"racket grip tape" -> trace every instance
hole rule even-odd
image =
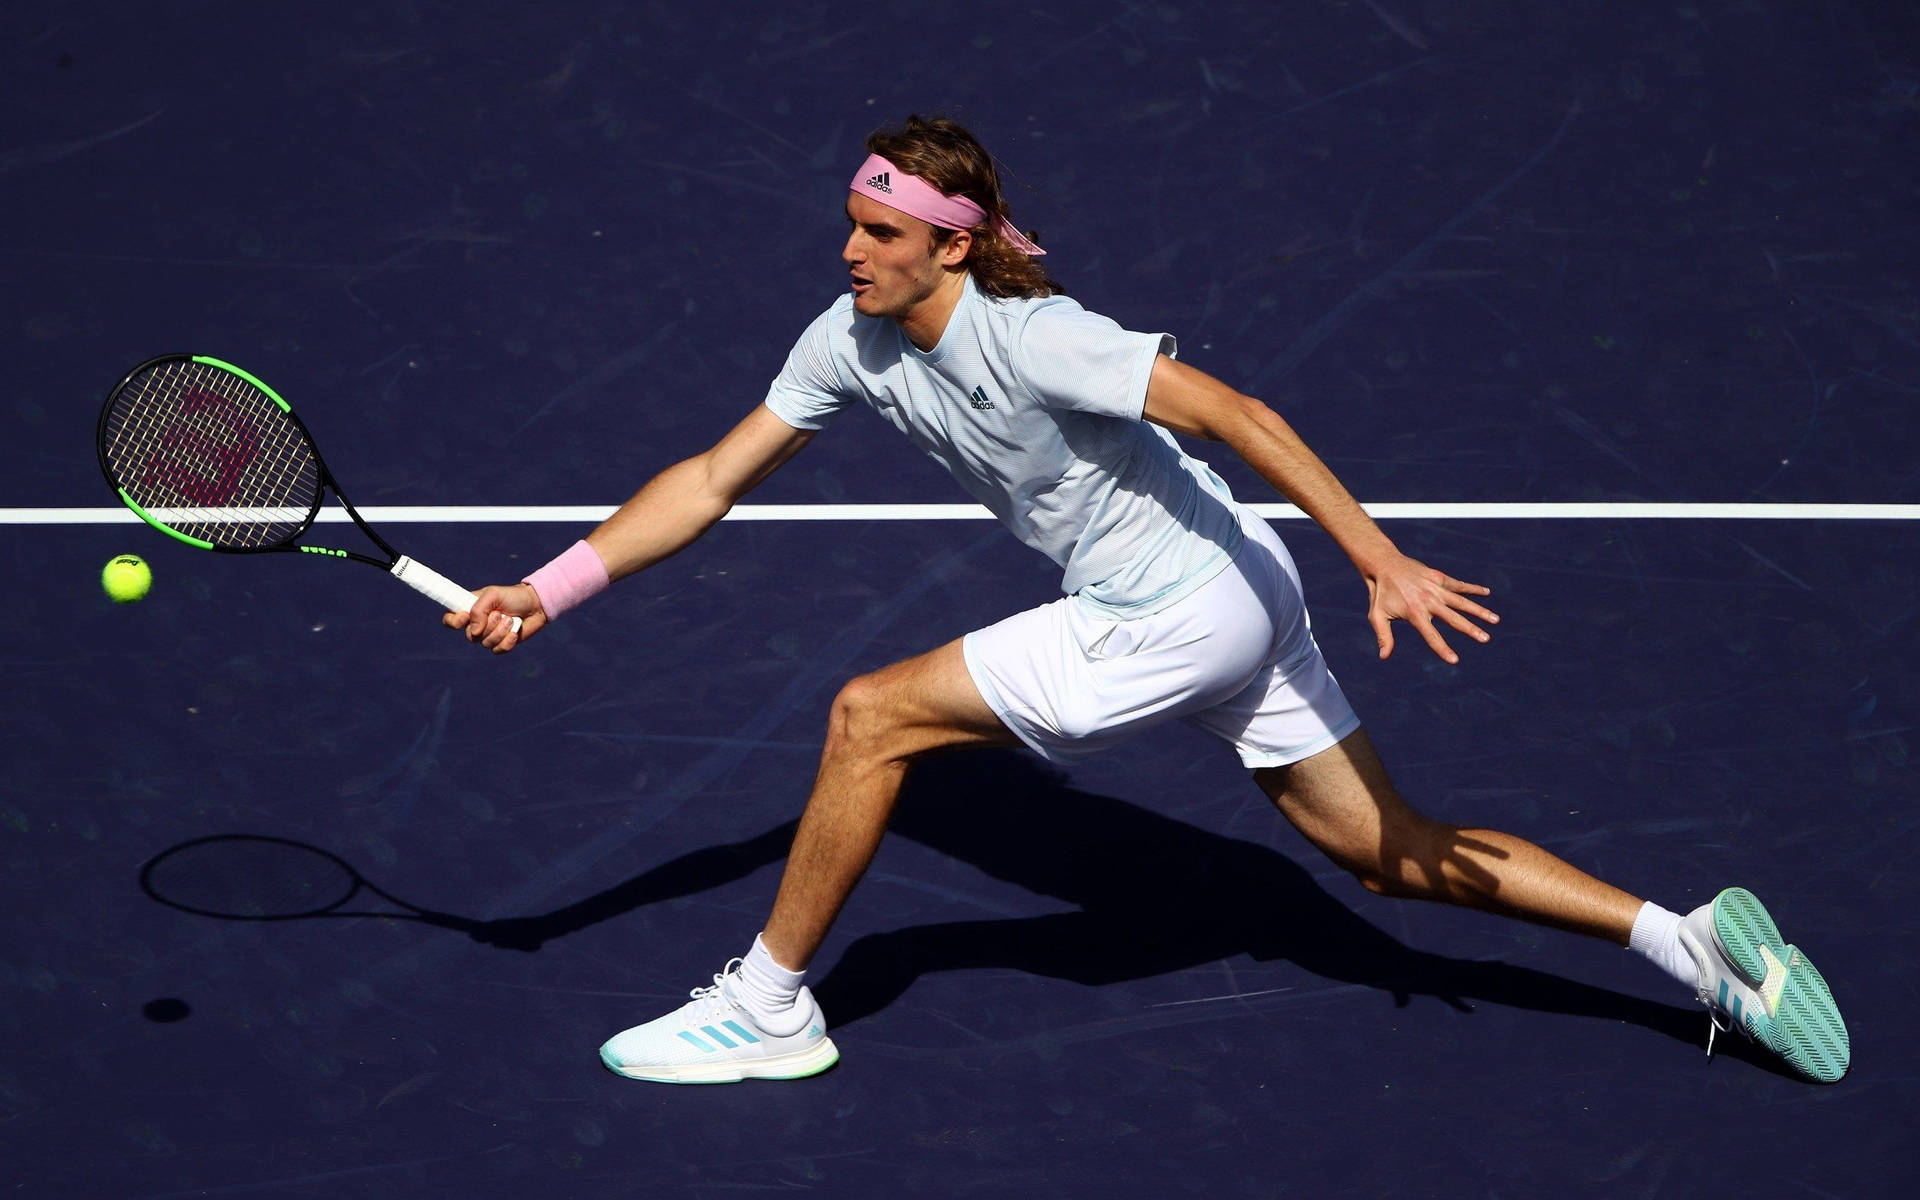
[[[389,570],[391,574],[451,612],[470,612],[477,601],[476,595],[417,561],[402,554]],[[513,628],[517,633],[521,624],[520,618],[512,617]]]

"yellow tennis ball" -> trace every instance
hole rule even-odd
[[[139,601],[148,593],[152,582],[151,568],[139,557],[134,555],[120,555],[111,560],[102,570],[101,583],[108,596],[117,603],[130,603]]]

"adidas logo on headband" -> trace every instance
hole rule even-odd
[[[887,194],[892,194],[892,189],[890,185],[890,172],[883,171],[865,180],[864,185],[868,187]]]

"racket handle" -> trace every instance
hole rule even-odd
[[[390,569],[391,574],[451,612],[470,612],[477,601],[476,595],[417,561],[403,555],[399,557]],[[514,616],[511,620],[514,631],[518,632],[521,626],[521,619]]]

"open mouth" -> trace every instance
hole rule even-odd
[[[865,279],[856,275],[850,276],[852,290],[856,294],[863,294],[873,286],[871,280]]]

